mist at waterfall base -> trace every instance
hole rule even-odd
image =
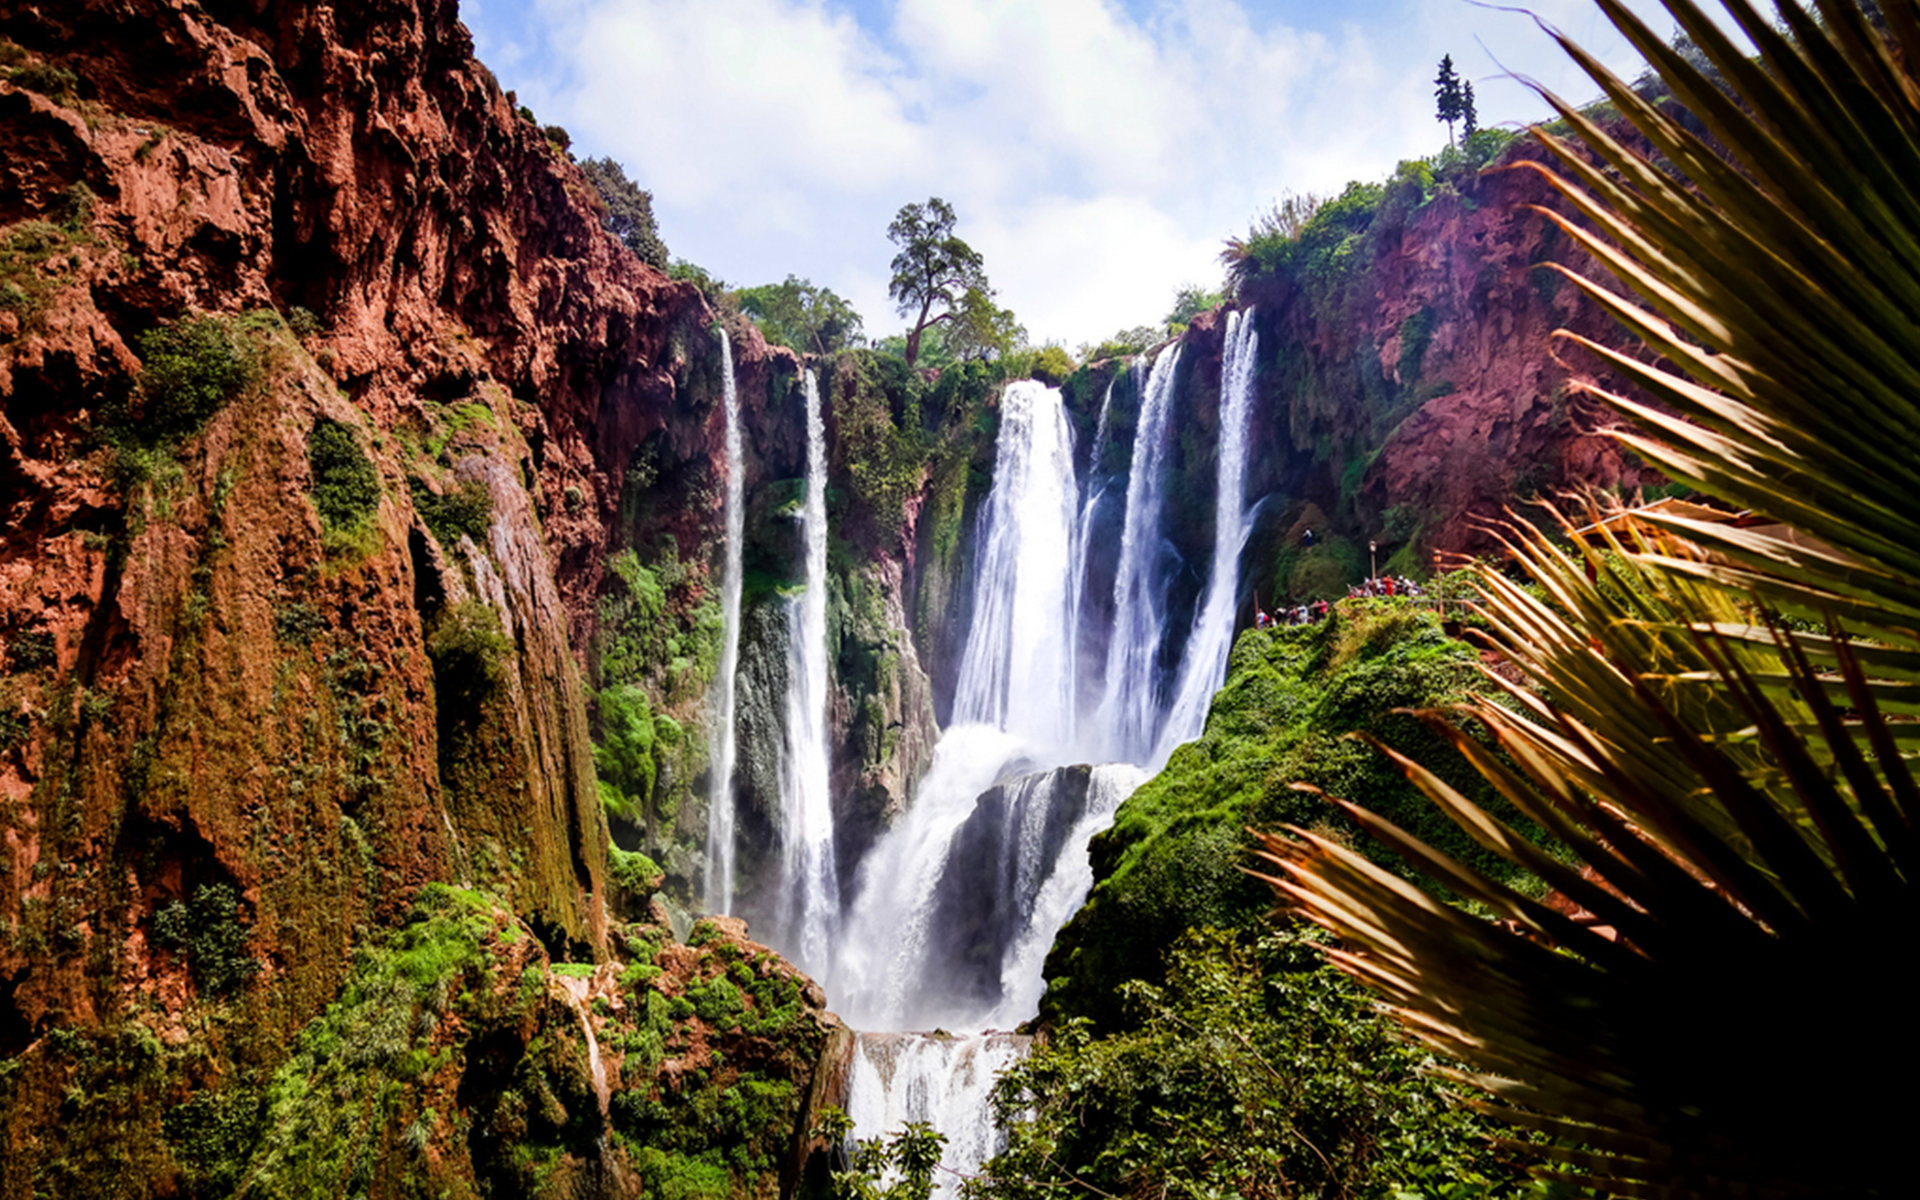
[[[825,459],[821,400],[811,372],[803,380],[809,445],[806,495],[799,517],[806,556],[804,586],[791,597],[785,739],[779,757],[783,878],[768,940],[826,985],[833,1006],[859,1034],[849,1071],[846,1104],[858,1137],[890,1135],[908,1121],[929,1121],[949,1138],[943,1162],[951,1171],[970,1172],[997,1148],[988,1099],[996,1075],[1024,1051],[1026,1039],[1005,1032],[1037,1014],[1050,944],[1092,889],[1088,845],[1126,798],[1182,743],[1200,735],[1212,694],[1223,682],[1238,603],[1238,561],[1250,527],[1244,494],[1256,340],[1250,314],[1229,314],[1223,366],[1213,561],[1189,630],[1170,629],[1166,593],[1178,560],[1164,532],[1178,345],[1130,377],[1141,398],[1126,480],[1077,477],[1073,433],[1058,390],[1029,380],[1010,384],[1002,395],[993,482],[977,531],[972,622],[960,661],[952,717],[908,810],[871,848],[850,881],[836,870],[828,776]],[[1092,595],[1091,545],[1103,504],[1125,505],[1110,607]],[[1113,393],[1108,389],[1088,463],[1101,463]],[[1169,645],[1184,647],[1173,668],[1163,665]]]

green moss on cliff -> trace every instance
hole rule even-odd
[[[1118,989],[1128,980],[1158,978],[1162,949],[1191,927],[1254,928],[1272,907],[1271,892],[1245,875],[1248,825],[1269,830],[1288,824],[1355,832],[1329,803],[1290,786],[1300,780],[1365,804],[1422,838],[1507,881],[1530,887],[1509,865],[1483,853],[1434,811],[1383,755],[1344,734],[1363,730],[1428,764],[1452,764],[1442,774],[1468,794],[1493,803],[1482,782],[1431,730],[1398,709],[1436,707],[1479,685],[1473,650],[1444,636],[1435,617],[1401,601],[1343,601],[1321,625],[1246,631],[1234,647],[1227,684],[1215,698],[1203,737],[1175,751],[1167,768],[1122,804],[1112,829],[1095,840],[1091,853],[1097,882],[1086,905],[1061,934],[1046,965],[1050,986],[1043,1015],[1053,1019],[1084,1015],[1106,1024],[1116,1018]]]

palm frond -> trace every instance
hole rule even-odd
[[[1535,873],[1562,899],[1550,904],[1493,883],[1355,804],[1342,804],[1366,830],[1473,907],[1448,905],[1353,851],[1300,829],[1263,836],[1266,877],[1289,904],[1344,939],[1335,960],[1376,989],[1414,1034],[1455,1058],[1489,1110],[1550,1138],[1567,1173],[1622,1195],[1879,1195],[1902,1188],[1911,1104],[1891,1097],[1920,1067],[1904,984],[1920,932],[1920,792],[1906,756],[1920,725],[1920,243],[1920,2],[1885,0],[1870,21],[1855,3],[1781,4],[1778,28],[1745,0],[1723,6],[1758,52],[1750,58],[1694,0],[1664,0],[1714,74],[1665,45],[1621,0],[1596,1],[1668,84],[1671,102],[1639,94],[1570,41],[1560,39],[1644,141],[1643,151],[1551,95],[1574,138],[1542,136],[1560,165],[1548,173],[1572,215],[1548,214],[1626,290],[1567,272],[1583,291],[1641,337],[1652,355],[1623,354],[1574,337],[1651,399],[1597,393],[1633,424],[1620,440],[1674,478],[1786,526],[1778,533],[1656,513],[1576,532],[1506,525],[1507,547],[1536,588],[1483,570],[1480,605],[1494,642],[1530,684],[1429,719],[1513,808],[1555,840],[1537,845],[1418,763],[1394,755],[1410,780],[1484,848]],[[1684,104],[1698,122],[1676,121],[1667,104]]]

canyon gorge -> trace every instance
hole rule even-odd
[[[1492,549],[1479,521],[1566,487],[1642,492],[1665,483],[1605,436],[1580,384],[1621,382],[1552,348],[1559,327],[1619,346],[1626,338],[1545,264],[1599,272],[1538,209],[1558,204],[1522,140],[1484,170],[1407,171],[1326,217],[1327,259],[1247,276],[1230,302],[1143,355],[1086,361],[1062,378],[1004,380],[985,362],[921,372],[871,349],[802,357],[624,248],[582,170],[476,60],[453,1],[76,0],[0,7],[0,331],[0,1195],[793,1195],[826,1168],[818,1113],[843,1106],[863,1135],[938,1116],[959,1170],[995,1148],[985,1092],[1033,1036],[1070,1015],[1104,1021],[1152,920],[1123,891],[1154,813],[1224,686],[1276,667],[1234,640],[1266,609],[1341,593],[1369,569],[1426,575],[1440,556]],[[1205,830],[1228,860],[1249,842],[1235,815]]]

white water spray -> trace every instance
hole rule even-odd
[[[1238,602],[1238,564],[1250,529],[1249,514],[1244,498],[1257,340],[1252,311],[1228,313],[1222,371],[1214,550],[1208,585],[1184,650],[1175,697],[1161,729],[1151,765],[1157,770],[1164,765],[1176,747],[1201,736],[1213,695],[1223,683],[1232,646]]]
[[[1057,934],[1085,902],[1094,882],[1088,851],[1091,839],[1111,825],[1119,805],[1150,776],[1132,763],[1096,765],[1092,771],[1085,811],[1066,838],[1034,900],[1023,931],[1006,952],[1001,971],[1002,998],[988,1025],[1010,1029],[1036,1015],[1045,989],[1044,962]]]
[[[1107,759],[1144,763],[1152,756],[1160,713],[1157,658],[1164,631],[1165,602],[1161,518],[1165,503],[1164,474],[1169,420],[1181,350],[1178,343],[1162,352],[1151,367],[1137,421],[1115,593],[1114,620],[1097,720],[1106,738]]]
[[[735,868],[735,816],[732,784],[737,750],[735,723],[735,677],[738,660],[743,567],[744,514],[744,455],[732,353],[728,334],[721,328],[727,472],[725,554],[722,582],[723,635],[718,671],[713,683],[709,810],[704,900],[707,911],[726,914],[732,907]]]
[[[950,727],[936,747],[933,764],[919,785],[914,806],[871,850],[862,864],[830,982],[838,1009],[853,1027],[871,1030],[896,1030],[930,1027],[939,1020],[942,997],[927,994],[924,985],[936,891],[956,833],[974,811],[981,794],[1030,763],[1023,740],[985,724]]]
[[[783,881],[775,918],[782,947],[797,962],[815,964],[827,962],[839,891],[830,787],[828,724],[826,449],[822,405],[815,374],[809,369],[803,377],[807,432],[807,475],[801,522],[805,554],[805,588],[789,600],[789,674],[784,741],[779,771]]]
[[[857,1039],[850,1068],[846,1112],[863,1137],[896,1133],[909,1122],[928,1122],[947,1137],[940,1169],[935,1172],[935,1196],[957,1197],[962,1175],[975,1173],[979,1165],[1002,1148],[1004,1138],[994,1124],[989,1101],[993,1085],[999,1074],[1023,1056],[1031,1039],[1008,1034],[991,1033],[962,1037],[909,1034],[861,1034]]]

